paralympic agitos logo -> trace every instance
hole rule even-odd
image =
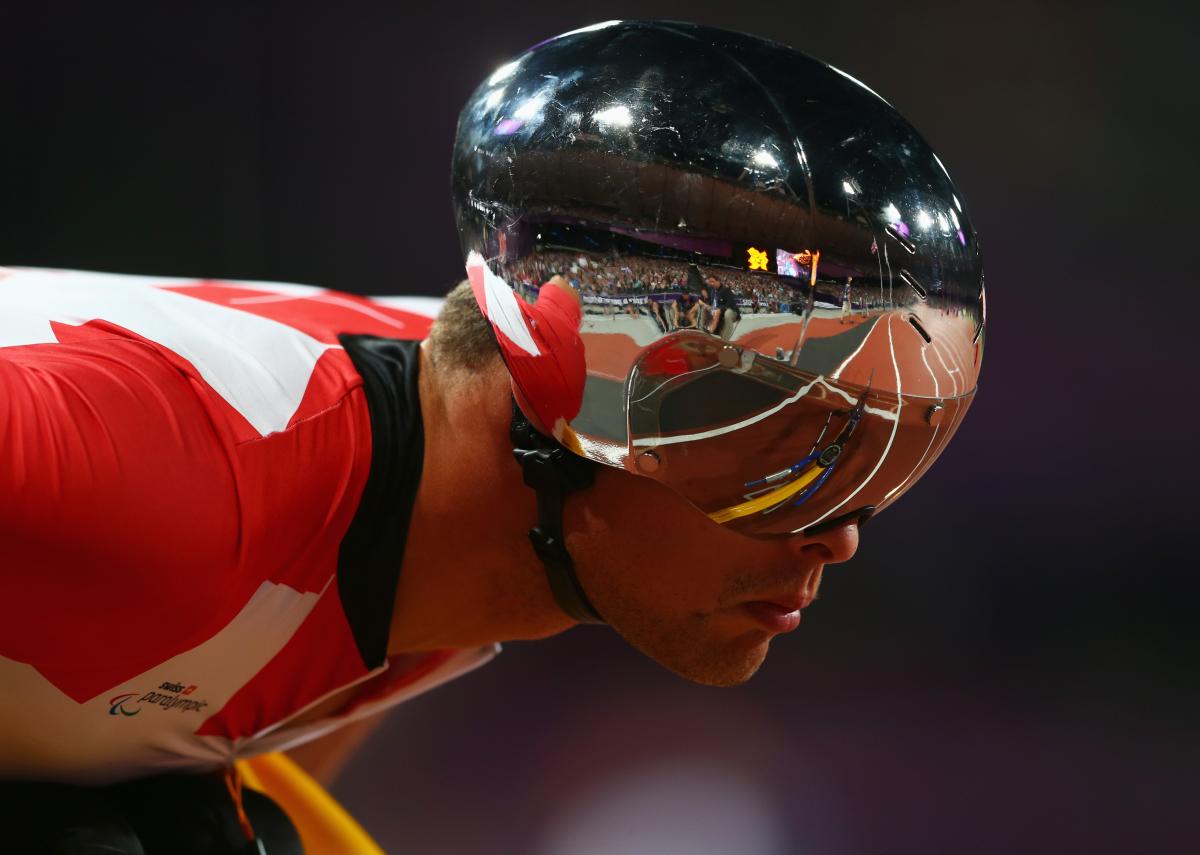
[[[208,706],[208,701],[188,698],[198,687],[194,684],[185,685],[181,683],[163,682],[158,686],[157,690],[144,693],[139,698],[137,692],[123,693],[109,699],[109,715],[131,717],[141,713],[143,704],[155,705],[165,710],[177,710],[181,712],[198,712]]]

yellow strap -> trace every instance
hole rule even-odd
[[[824,468],[812,463],[797,479],[746,502],[710,513],[709,517],[718,523],[723,523],[767,509],[801,491],[819,476]]]
[[[384,855],[383,851],[364,830],[326,790],[289,758],[279,752],[236,762],[246,786],[263,793],[273,799],[287,814],[297,828],[307,855]]]

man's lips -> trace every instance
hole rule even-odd
[[[787,633],[797,628],[801,620],[801,610],[811,603],[810,599],[799,597],[782,601],[771,601],[759,600],[747,602],[741,605],[742,610],[771,633]]]
[[[769,632],[775,634],[790,632],[797,628],[801,620],[801,611],[815,600],[824,565],[817,565],[808,569],[800,579],[792,578],[785,584],[765,588],[762,598],[743,601],[737,605],[738,610],[752,619]]]

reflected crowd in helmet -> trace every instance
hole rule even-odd
[[[974,327],[979,320],[977,307],[947,295],[939,280],[923,285],[904,270],[891,275],[820,260],[820,250],[727,245],[713,240],[715,251],[672,251],[670,235],[627,238],[600,226],[522,223],[506,231],[496,266],[504,279],[525,301],[535,302],[542,283],[559,274],[581,295],[587,326],[619,315],[642,320],[650,333],[664,334],[683,329],[709,330],[721,289],[727,287],[735,303],[724,338],[739,330],[800,323],[805,316],[834,319],[846,327],[919,302],[922,314],[934,312],[946,318],[963,319]],[[870,236],[867,251],[872,259],[880,255],[879,238]],[[778,346],[773,356],[790,359],[792,349]],[[676,243],[701,243],[705,241],[674,239]]]

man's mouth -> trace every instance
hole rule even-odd
[[[801,610],[807,605],[809,601],[799,599],[794,602],[783,603],[772,601],[752,601],[742,604],[741,609],[765,629],[774,634],[790,632],[799,626],[801,619]]]
[[[783,633],[792,631],[799,626],[802,610],[810,605],[815,598],[823,567],[818,566],[806,574],[799,590],[793,589],[785,593],[772,594],[760,599],[742,602],[740,609],[771,633]]]

